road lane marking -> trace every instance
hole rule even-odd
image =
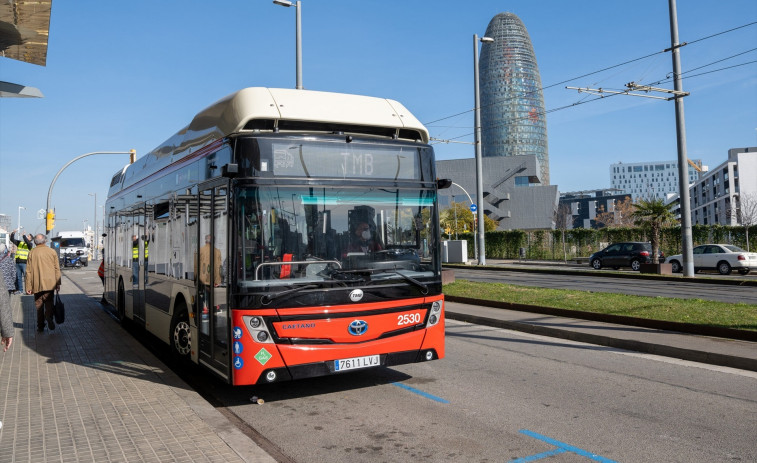
[[[425,392],[406,385],[401,383],[396,382],[391,384],[404,389],[422,396],[429,399],[445,404],[449,404],[450,402],[444,399]]]
[[[619,463],[614,460],[609,459],[559,441],[526,429],[523,429],[518,432],[534,438],[540,440],[558,448],[556,449],[526,457],[510,460],[510,463],[522,463],[529,462],[566,452],[570,452],[594,461],[605,463]]]

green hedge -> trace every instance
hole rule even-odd
[[[485,233],[486,257],[497,259],[519,259],[520,249],[524,247],[526,259],[543,260],[563,260],[562,234],[560,230],[511,230],[507,231],[494,231]],[[566,250],[567,258],[586,257],[610,243],[621,241],[649,241],[646,230],[636,227],[619,227],[598,229],[573,229],[565,231]],[[745,229],[741,226],[703,225],[692,225],[692,239],[694,246],[707,243],[719,243],[734,244],[747,250]],[[673,226],[662,228],[660,247],[666,256],[681,253],[681,226]],[[471,260],[475,258],[474,237],[472,233],[458,234],[460,240],[467,240],[468,255]],[[749,227],[750,251],[757,251],[757,225]]]

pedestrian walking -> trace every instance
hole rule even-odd
[[[17,239],[15,235],[18,230],[18,228],[11,233],[10,238],[11,242],[16,246],[15,260],[16,266],[16,273],[17,279],[14,286],[18,294],[24,294],[24,281],[29,251],[33,248],[33,239],[31,234],[27,235],[21,235],[21,240]],[[9,287],[9,290],[14,289]]]
[[[16,266],[12,254],[5,244],[0,244],[0,271],[3,281],[4,279],[5,287],[10,295],[15,292],[15,286],[17,281],[16,276]]]
[[[3,347],[3,352],[6,352],[10,348],[13,341],[14,331],[10,294],[4,278],[0,278],[0,343]],[[0,429],[2,429],[2,421],[0,421]]]
[[[38,332],[44,332],[45,320],[49,329],[54,331],[55,325],[53,316],[54,292],[59,291],[61,283],[61,273],[57,253],[46,245],[46,235],[39,234],[34,237],[35,247],[29,252],[25,282],[27,294],[34,294],[34,300],[37,311],[37,326]]]
[[[100,303],[104,305],[107,305],[107,301],[105,297],[105,271],[104,267],[105,255],[104,250],[102,254],[102,259],[97,272],[99,277],[100,278],[103,285],[103,294]]]
[[[12,317],[12,311],[10,295],[5,282],[6,279],[0,278],[0,344],[2,344],[4,352],[8,350],[12,344],[14,333],[14,329]]]

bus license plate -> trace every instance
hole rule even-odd
[[[371,355],[373,356],[368,356],[336,360],[334,362],[334,367],[335,371],[343,371],[364,368],[376,366],[380,365],[380,355]]]

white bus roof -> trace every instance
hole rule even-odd
[[[424,143],[428,143],[428,134],[424,126],[399,102],[387,99],[356,95],[304,90],[253,87],[244,89],[227,96],[200,112],[186,129],[195,132],[205,132],[212,129],[219,137],[244,132],[249,121],[256,119],[316,122],[402,129],[413,129],[420,134]]]
[[[137,178],[157,171],[215,141],[235,134],[274,132],[316,132],[329,133],[328,130],[374,136],[393,137],[428,143],[428,132],[421,122],[399,102],[388,99],[356,95],[306,90],[253,87],[240,90],[225,97],[206,108],[195,116],[190,124],[133,164],[114,176],[111,187],[121,188],[114,183],[132,184]]]

